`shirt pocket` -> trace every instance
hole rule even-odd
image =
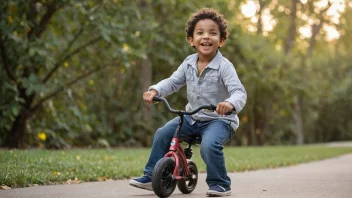
[[[219,87],[218,88],[219,84],[219,77],[217,76],[206,76],[204,79],[204,84],[205,88],[204,86],[205,93],[209,93],[213,94],[218,93]]]
[[[194,76],[189,75],[189,76],[186,77],[187,88],[187,92],[190,93],[192,93],[194,91],[194,87],[195,81],[194,83],[195,79]]]

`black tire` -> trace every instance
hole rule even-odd
[[[189,180],[185,180],[183,179],[178,181],[177,185],[179,190],[184,194],[188,194],[192,192],[196,187],[198,179],[198,170],[196,164],[192,161],[188,160],[188,167],[193,175],[195,175],[195,178],[190,177]]]
[[[152,172],[152,185],[154,193],[159,197],[169,197],[173,192],[175,190],[177,181],[172,177],[175,166],[175,161],[171,158],[161,158],[156,164]]]

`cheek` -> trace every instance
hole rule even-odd
[[[214,44],[220,45],[220,39],[218,38],[214,38],[213,41]]]
[[[196,43],[200,43],[200,40],[202,39],[196,39],[192,42]]]

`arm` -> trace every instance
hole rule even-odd
[[[233,65],[229,63],[221,72],[222,77],[223,75],[223,82],[227,88],[230,95],[230,97],[224,101],[233,105],[235,109],[235,113],[237,114],[242,110],[245,105],[247,98],[247,94],[244,87],[240,81]]]
[[[148,91],[153,90],[154,90],[157,92],[157,96],[163,97],[171,94],[179,90],[180,88],[186,84],[186,76],[185,71],[186,71],[185,67],[186,67],[185,63],[183,62],[173,74],[168,78],[161,81],[155,85],[150,86],[148,90]]]

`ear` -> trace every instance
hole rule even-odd
[[[190,46],[194,47],[193,38],[194,37],[189,37],[188,36],[187,41],[190,45]]]
[[[223,38],[220,39],[219,48],[221,48],[225,43],[225,39]]]

